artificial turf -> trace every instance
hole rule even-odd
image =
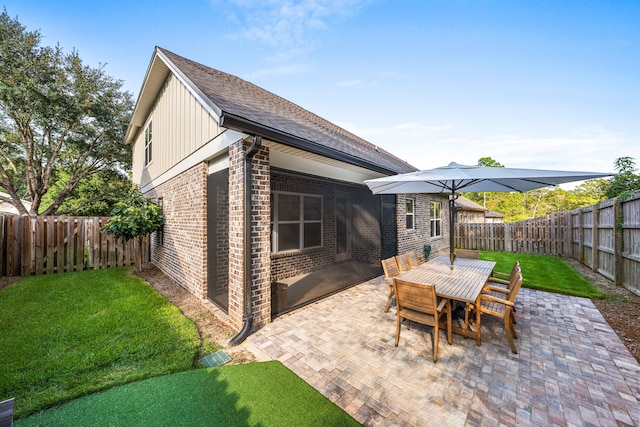
[[[135,426],[139,425],[168,426],[353,426],[360,425],[345,412],[310,386],[279,362],[275,361],[194,370],[150,379],[122,386],[71,401],[58,408],[50,409],[17,421],[16,427],[61,425],[70,426]]]

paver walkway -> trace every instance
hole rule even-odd
[[[511,353],[499,319],[483,318],[482,347],[477,347],[475,341],[454,335],[453,345],[448,345],[442,331],[437,364],[432,362],[431,329],[412,324],[411,330],[402,329],[399,346],[395,348],[395,307],[385,314],[386,285],[378,278],[281,317],[252,335],[242,344],[260,360],[277,359],[364,425],[415,426],[433,425],[450,426],[595,426],[640,426],[640,367],[590,300],[521,288],[517,301],[517,356]]]

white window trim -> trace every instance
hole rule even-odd
[[[143,132],[144,142],[144,168],[149,167],[153,162],[153,128],[151,134],[151,139],[147,142],[147,135],[150,126],[152,129],[152,124],[153,120],[151,118],[144,128],[144,134]],[[151,160],[148,161],[148,149],[151,148],[150,153],[151,151]]]
[[[292,192],[274,191],[272,193],[274,210],[273,215],[273,219],[271,222],[271,228],[272,232],[271,241],[272,253],[276,254],[277,253],[292,252],[324,247],[324,242],[323,237],[324,203],[323,196],[315,194]],[[279,221],[278,202],[279,194],[299,196],[301,198],[300,209],[300,220],[296,221]],[[300,226],[300,236],[298,246],[297,248],[280,251],[278,248],[278,224],[294,224],[299,222]],[[304,224],[319,223],[321,232],[320,239],[320,245],[311,247],[304,247]],[[312,197],[320,199],[320,220],[304,220],[304,197]]]
[[[405,225],[407,230],[415,230],[416,225],[415,220],[415,198],[407,197],[405,200]],[[408,201],[411,201],[412,210],[413,211],[409,213],[406,209],[406,206]],[[409,227],[406,218],[406,217],[410,216],[413,217],[412,218],[412,227]]]
[[[438,201],[430,201],[430,234],[432,238],[442,237],[442,203]],[[434,218],[434,204],[439,206],[438,210],[439,214],[438,218]],[[440,229],[440,234],[436,235],[431,235],[433,229]],[[439,223],[441,227],[434,227],[432,224],[435,223]]]

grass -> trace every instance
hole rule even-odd
[[[359,425],[355,420],[299,378],[278,361],[193,370],[147,380],[123,386],[74,400],[54,410],[49,410],[18,421],[16,427],[59,425],[72,426],[143,425],[163,426],[168,425],[275,426],[295,425],[300,426],[354,426]]]
[[[16,426],[63,425],[70,426],[135,425],[277,425],[330,425],[343,426],[358,425],[350,416],[278,362],[237,365],[206,369],[195,369],[199,355],[200,339],[195,325],[146,282],[132,275],[129,269],[121,268],[25,278],[0,291],[0,400],[16,397]],[[218,349],[210,344],[202,347],[207,350]]]
[[[144,281],[132,275],[129,269],[118,268],[56,275],[47,275],[25,278],[0,291],[0,400],[16,397],[16,418],[77,397],[115,386],[155,376],[192,369],[199,347],[199,338],[196,326]]]
[[[559,258],[550,256],[481,251],[480,259],[498,262],[494,270],[509,273],[516,261],[520,261],[523,277],[523,286],[534,289],[587,298],[601,298],[605,295],[587,280],[571,266]]]

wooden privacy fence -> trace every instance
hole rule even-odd
[[[574,258],[595,271],[640,295],[640,192],[626,199],[614,199],[595,205],[571,211],[514,223],[494,224],[456,224],[455,244],[457,248],[519,253],[554,255]]]
[[[3,276],[24,276],[57,273],[135,265],[134,241],[123,242],[100,231],[110,218],[106,217],[74,217],[40,216],[34,217],[22,216],[0,216],[0,252],[1,272]],[[149,262],[150,250],[150,240],[148,235],[143,244],[143,262]]]

